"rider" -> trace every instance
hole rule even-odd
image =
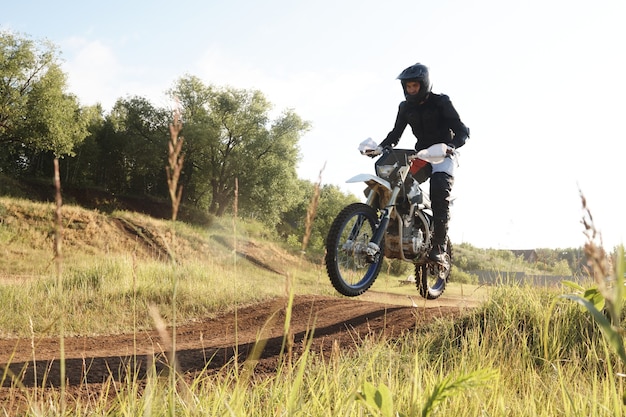
[[[447,152],[448,156],[442,163],[432,165],[432,173],[430,179],[430,196],[433,215],[434,229],[432,241],[433,247],[429,255],[430,260],[441,263],[445,262],[446,241],[450,212],[449,208],[451,191],[454,178],[454,168],[456,164],[456,156],[454,150],[464,145],[469,135],[469,130],[463,123],[447,95],[432,93],[428,69],[425,65],[418,63],[403,70],[397,78],[401,81],[404,94],[406,100],[400,103],[394,127],[380,144],[380,148],[396,146],[407,125],[410,125],[413,133],[417,139],[415,149],[419,151],[438,143],[445,143],[448,147]]]

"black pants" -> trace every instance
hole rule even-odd
[[[437,245],[442,246],[446,243],[446,239],[448,230],[448,224],[450,217],[450,206],[451,192],[454,180],[452,176],[444,172],[436,172],[431,175],[430,182],[430,193],[431,205],[433,213],[434,231],[434,235],[432,240],[433,246]]]

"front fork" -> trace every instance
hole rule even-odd
[[[381,250],[380,245],[387,230],[396,201],[401,189],[400,185],[393,188],[393,189],[387,205],[382,211],[382,214],[373,236],[368,243],[367,252],[367,262],[374,263],[379,261],[381,254]],[[375,190],[371,190],[368,200],[368,204],[371,204],[375,194]]]

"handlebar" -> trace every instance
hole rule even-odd
[[[438,143],[426,149],[421,150],[407,157],[409,161],[420,159],[435,164],[441,163],[447,156],[454,156],[456,153],[456,149],[444,143]],[[368,156],[372,158],[382,154],[386,151],[390,151],[394,148],[382,148],[378,146],[375,148],[370,148],[361,150],[361,154]]]

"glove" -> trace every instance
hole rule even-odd
[[[362,154],[368,156],[372,158],[381,154],[382,152],[382,147],[378,146],[374,149],[368,149],[363,151]]]

